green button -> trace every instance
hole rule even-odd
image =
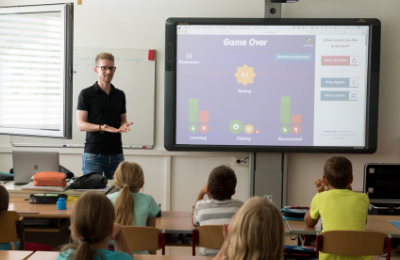
[[[287,134],[291,131],[290,130],[289,126],[285,125],[282,125],[280,130],[282,134]]]
[[[189,127],[189,131],[192,133],[196,133],[198,130],[198,126],[195,124],[190,124]]]
[[[239,134],[243,129],[243,125],[241,121],[237,120],[234,120],[230,122],[229,127],[230,131],[234,134]]]

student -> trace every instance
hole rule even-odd
[[[90,260],[114,260],[133,259],[131,251],[120,225],[114,222],[115,216],[112,203],[104,194],[92,191],[87,191],[80,197],[75,204],[71,213],[71,237],[74,242],[63,247],[57,260],[64,260],[68,259],[77,260],[83,259]],[[115,250],[116,252],[108,250],[108,242],[110,239],[114,240]]]
[[[361,231],[365,230],[365,226],[367,219],[369,200],[367,195],[362,193],[356,193],[351,190],[351,183],[353,182],[352,165],[348,159],[342,156],[329,156],[324,165],[324,171],[322,180],[316,180],[315,182],[318,193],[313,198],[310,209],[306,213],[304,220],[307,226],[314,227],[317,223],[320,217],[322,218],[323,231],[336,230],[356,230]],[[339,260],[350,259],[354,260],[359,259],[364,259],[363,257],[349,256],[342,256],[330,254],[325,254],[320,251],[320,259],[324,260],[327,259]]]
[[[115,186],[121,190],[107,196],[114,205],[116,218],[116,222],[123,226],[144,226],[155,227],[156,221],[156,215],[160,212],[160,208],[151,195],[139,193],[144,184],[144,176],[142,168],[139,164],[132,162],[122,161],[115,172],[114,181]],[[147,250],[140,252],[135,252],[135,254],[148,254]],[[150,253],[155,254],[155,251]]]
[[[8,211],[9,203],[9,195],[7,190],[4,186],[0,185],[0,214],[4,211]],[[33,243],[25,242],[25,250],[32,251],[53,251],[51,247],[48,245],[44,245]],[[0,250],[19,250],[20,248],[20,241],[18,241],[14,243],[10,242],[11,243],[0,243]]]
[[[235,173],[229,166],[222,165],[213,169],[209,175],[208,182],[203,186],[198,195],[192,213],[192,221],[195,226],[208,225],[216,225],[229,224],[234,215],[244,203],[237,200],[233,200],[232,197],[235,193],[235,191],[237,180]],[[200,247],[199,254],[202,256],[215,256],[219,250]],[[204,194],[208,194],[209,200],[203,200]]]
[[[224,232],[225,241],[220,251],[214,260],[246,260],[250,259],[265,260],[276,260],[283,259],[284,245],[284,223],[280,211],[270,202],[264,198],[256,197],[251,197],[240,209],[232,219],[228,228],[224,223]]]

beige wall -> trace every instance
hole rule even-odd
[[[399,163],[400,107],[398,100],[400,96],[400,75],[399,71],[400,67],[400,17],[398,13],[400,2],[395,0],[374,1],[370,0],[323,0],[301,0],[296,4],[289,4],[284,6],[283,17],[304,18],[378,18],[382,24],[380,80],[378,134],[378,148],[376,153],[367,155],[345,154],[353,163],[354,180],[353,185],[353,190],[363,190],[363,180],[364,164],[369,163]],[[288,154],[288,205],[308,205],[315,192],[313,181],[321,176],[324,160],[330,154]]]
[[[187,17],[244,17],[261,18],[264,14],[264,0],[203,0],[199,1],[187,0],[120,0],[116,1],[104,0],[82,0],[83,5],[75,5],[75,47],[134,48],[155,49],[157,61],[156,84],[156,126],[155,149],[150,151],[125,150],[126,159],[137,161],[143,166],[146,177],[144,192],[153,195],[157,201],[173,210],[189,210],[199,189],[203,186],[211,169],[220,164],[231,164],[237,174],[239,182],[235,198],[246,200],[249,194],[248,167],[233,166],[233,156],[247,156],[249,153],[168,153],[163,149],[164,65],[164,23],[167,18],[176,16]],[[400,90],[397,86],[400,81],[398,70],[400,57],[399,46],[400,31],[398,27],[400,20],[398,13],[400,2],[396,0],[300,0],[299,4],[284,4],[282,17],[291,18],[337,17],[362,18],[379,18],[382,24],[381,79],[379,123],[378,151],[371,155],[347,155],[354,164],[354,190],[362,190],[363,170],[364,163],[399,163],[399,145],[400,125],[397,117],[400,104],[397,100],[400,96]],[[322,175],[322,166],[325,159],[329,154],[288,154],[288,205],[308,205],[315,192],[313,185],[314,180]],[[61,164],[80,175],[81,157],[82,149],[59,149]],[[0,135],[0,171],[5,171],[12,167],[10,137]],[[61,1],[27,0],[1,0],[1,6],[56,3]],[[40,150],[52,150],[47,147]]]

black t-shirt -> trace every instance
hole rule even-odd
[[[88,111],[88,115],[87,122],[99,125],[106,124],[115,128],[119,128],[121,125],[121,120],[120,115],[126,113],[126,105],[124,92],[115,88],[111,83],[111,90],[108,96],[96,83],[92,86],[82,90],[79,95],[78,100],[77,110],[81,110]],[[113,154],[122,153],[122,148],[121,133],[113,133],[105,132],[102,134],[99,132],[87,132],[86,135],[85,152],[90,153]]]

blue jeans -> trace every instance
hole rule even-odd
[[[120,162],[124,161],[124,157],[123,153],[117,154],[102,154],[84,153],[82,159],[82,170],[84,175],[94,172],[104,173],[104,176],[108,179],[113,179],[114,174]]]

